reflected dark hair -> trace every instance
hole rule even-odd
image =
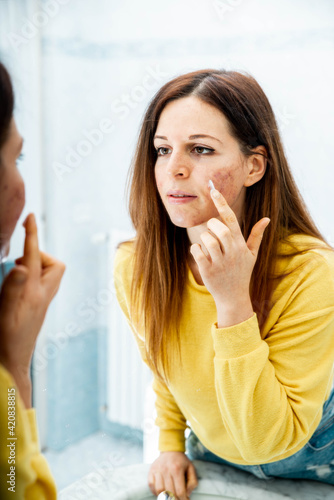
[[[11,79],[7,70],[4,65],[0,61],[0,183],[2,175],[1,168],[2,160],[1,151],[3,146],[7,139],[9,133],[10,123],[13,115],[14,105],[14,94]],[[0,250],[2,246],[1,236],[2,232],[0,226]],[[1,269],[2,277],[4,274],[4,269],[2,264]]]
[[[8,136],[10,123],[13,115],[14,105],[14,94],[11,79],[7,70],[4,65],[0,61],[0,153],[1,153],[1,149],[5,142]],[[1,162],[1,154],[0,155],[0,164]]]

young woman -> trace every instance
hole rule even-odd
[[[0,485],[0,497],[4,499],[16,498],[36,500],[51,500],[56,498],[56,487],[47,464],[39,449],[35,410],[31,408],[31,390],[30,367],[34,347],[48,307],[58,288],[65,268],[63,264],[39,250],[36,224],[33,214],[29,214],[24,223],[26,233],[23,256],[16,261],[16,265],[5,278],[0,292],[0,424],[1,428],[0,459],[1,480]],[[25,192],[23,180],[17,168],[17,162],[21,152],[23,140],[18,131],[13,117],[14,99],[12,85],[7,70],[0,62],[0,243],[1,261],[8,255],[10,239],[23,209],[25,201]]]
[[[306,478],[334,484],[334,397],[332,389],[334,353],[334,255],[309,215],[291,174],[270,103],[258,83],[250,76],[231,71],[203,70],[177,77],[163,86],[151,102],[144,117],[132,169],[130,196],[130,214],[137,234],[135,239],[120,246],[115,259],[115,281],[119,302],[134,332],[142,357],[154,373],[160,456],[151,466],[148,482],[153,493],[170,490],[181,500],[187,499],[197,483],[195,470],[190,459],[201,459],[230,464],[265,479],[269,477]],[[187,441],[187,456],[184,432],[188,426],[192,430]]]

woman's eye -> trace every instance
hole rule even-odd
[[[201,155],[206,155],[210,154],[214,152],[214,149],[202,146],[197,146],[193,148],[193,152],[194,150],[196,154]],[[156,148],[157,154],[159,156],[163,156],[169,154],[171,151],[171,149],[166,147],[158,147],[160,148]]]
[[[214,149],[209,148],[201,146],[197,146],[193,149],[197,151],[195,152],[200,155],[205,154],[210,154],[215,151],[214,150]]]
[[[164,147],[160,147],[156,149],[157,153],[158,156],[162,156],[168,154],[168,152],[171,150],[168,148]]]

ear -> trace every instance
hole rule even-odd
[[[266,148],[262,145],[253,148],[251,156],[247,157],[246,162],[249,172],[247,178],[245,179],[244,186],[250,186],[256,183],[262,178],[265,173],[267,164],[267,158],[268,156]]]

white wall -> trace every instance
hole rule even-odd
[[[193,69],[210,67],[246,70],[257,78],[271,101],[279,121],[288,157],[300,188],[318,224],[328,238],[334,242],[334,229],[330,218],[333,210],[331,144],[334,121],[334,100],[332,96],[334,77],[332,61],[334,54],[334,6],[330,0],[317,2],[297,0],[293,1],[237,0],[212,1],[190,0],[162,2],[144,1],[100,2],[98,10],[94,2],[72,0],[47,28],[44,37],[44,54],[46,93],[45,107],[48,124],[47,150],[49,166],[64,158],[67,147],[76,147],[84,135],[84,130],[95,128],[103,118],[110,118],[114,125],[112,133],[106,134],[102,145],[95,148],[73,173],[63,175],[64,182],[60,184],[50,170],[49,186],[51,203],[57,205],[57,216],[63,236],[59,239],[57,226],[51,239],[57,251],[61,253],[67,224],[63,225],[64,214],[84,234],[113,227],[129,227],[123,196],[123,188],[141,117],[150,98],[163,83],[175,75]],[[111,106],[124,98],[124,94],[131,95],[131,106],[127,105],[128,115],[123,119],[120,111],[112,112]],[[145,76],[160,67],[161,76],[150,80],[153,88],[140,94],[136,87],[142,86]]]

